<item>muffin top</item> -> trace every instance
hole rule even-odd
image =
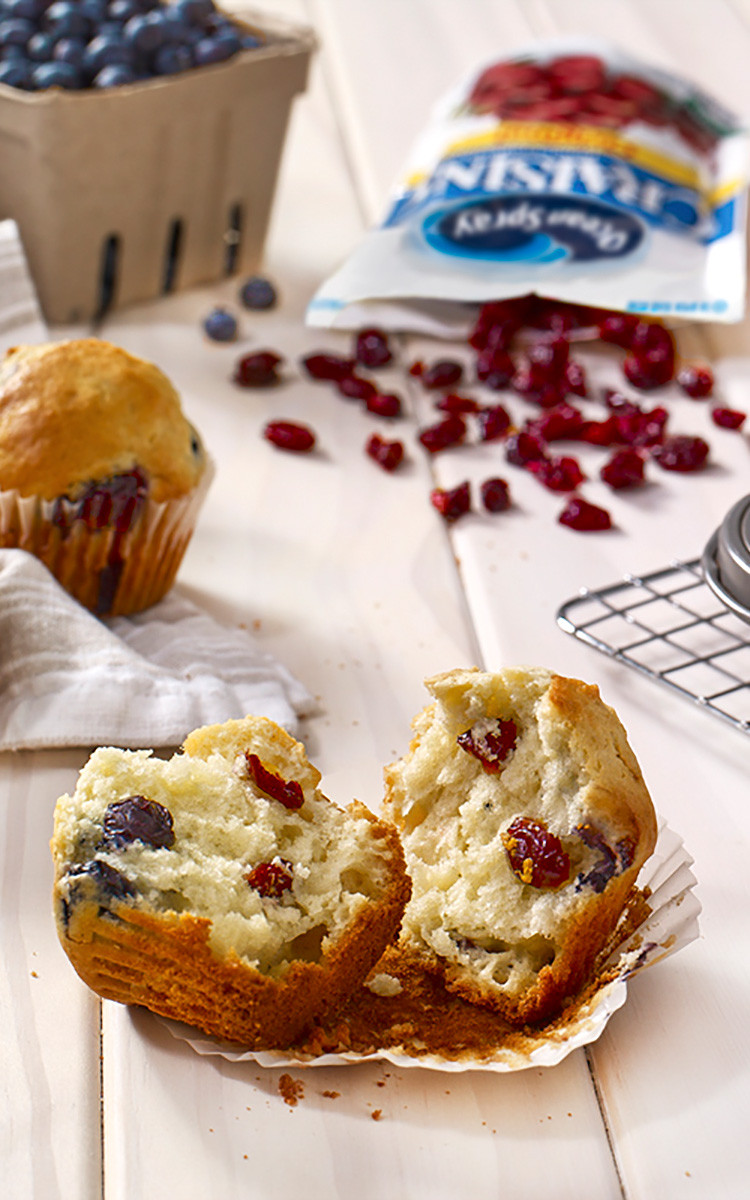
[[[0,363],[0,489],[17,489],[22,496],[37,495],[49,500],[65,495],[75,500],[89,483],[140,467],[148,476],[150,496],[158,502],[179,497],[194,488],[207,464],[200,437],[184,416],[177,391],[158,367],[102,340],[91,338],[14,347]]]

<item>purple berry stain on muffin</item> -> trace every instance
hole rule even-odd
[[[138,841],[156,848],[171,848],[175,840],[172,815],[166,807],[141,795],[134,795],[109,805],[105,812],[103,822],[103,845],[108,848],[119,849]]]

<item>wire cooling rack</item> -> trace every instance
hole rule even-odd
[[[667,567],[643,576],[625,575],[622,581],[598,590],[585,589],[559,607],[556,620],[564,631],[687,698],[746,733],[750,732],[750,625],[724,606],[705,581],[699,560],[673,562]]]

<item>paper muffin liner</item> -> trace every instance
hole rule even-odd
[[[623,1006],[627,998],[627,980],[677,951],[699,937],[698,917],[702,907],[693,890],[697,882],[691,869],[693,861],[679,836],[661,821],[655,851],[641,870],[637,883],[638,889],[648,894],[648,915],[634,930],[631,925],[598,971],[596,980],[572,1015],[525,1033],[512,1047],[501,1047],[487,1056],[468,1056],[455,1060],[434,1054],[414,1055],[399,1049],[379,1049],[367,1054],[349,1052],[324,1053],[314,1057],[282,1051],[249,1051],[219,1042],[183,1024],[163,1017],[157,1018],[175,1038],[185,1042],[201,1056],[219,1056],[233,1062],[248,1062],[265,1067],[300,1069],[319,1066],[342,1066],[365,1062],[382,1061],[401,1068],[419,1067],[447,1072],[478,1070],[503,1073],[559,1064],[573,1051],[599,1039],[613,1013]]]
[[[124,533],[109,525],[93,530],[82,520],[72,519],[68,529],[63,530],[55,519],[57,501],[34,496],[22,496],[16,489],[0,490],[0,546],[25,550],[41,560],[65,589],[85,607],[100,616],[128,615],[144,610],[159,601],[170,590],[195,527],[198,515],[214,473],[213,463],[208,458],[201,478],[192,490],[179,498],[158,502],[147,496],[132,526]],[[62,504],[74,515],[75,503],[63,500]]]

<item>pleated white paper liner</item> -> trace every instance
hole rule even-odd
[[[249,1051],[214,1040],[179,1022],[158,1018],[175,1038],[186,1042],[200,1056],[220,1056],[234,1063],[249,1062],[266,1068],[340,1066],[380,1060],[401,1068],[419,1067],[447,1072],[478,1070],[505,1073],[536,1067],[557,1065],[573,1051],[599,1039],[611,1016],[626,1002],[628,979],[689,944],[699,936],[698,918],[701,906],[693,890],[697,882],[691,869],[693,861],[681,840],[664,822],[660,822],[656,849],[638,876],[638,888],[650,889],[648,917],[615,948],[600,972],[606,979],[575,1012],[567,1023],[556,1022],[524,1036],[524,1048],[500,1048],[488,1058],[466,1057],[453,1061],[434,1054],[416,1056],[394,1049],[385,1049],[363,1055],[351,1052],[328,1053],[312,1058],[280,1051]]]

